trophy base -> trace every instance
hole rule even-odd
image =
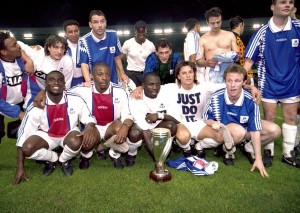
[[[156,169],[155,169],[151,171],[149,175],[149,178],[158,183],[162,182],[166,182],[171,180],[171,173],[167,170],[166,169],[160,173],[157,173]]]

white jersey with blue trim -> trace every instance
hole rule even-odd
[[[287,23],[284,29],[278,29],[271,18],[267,24],[263,26],[253,35],[248,43],[245,53],[245,57],[248,58],[257,63],[258,67],[258,86],[262,93],[263,98],[272,99],[284,99],[300,95],[300,88],[299,84],[300,80],[300,21],[289,18]]]
[[[240,97],[235,104],[231,103],[227,94],[227,90],[225,88],[215,92],[206,105],[203,117],[204,120],[212,120],[219,121],[225,125],[230,123],[234,123],[238,124],[242,126],[249,131],[261,131],[261,121],[260,116],[259,105],[257,105],[253,102],[251,93],[243,89]]]
[[[114,120],[120,119],[122,122],[126,119],[132,119],[132,117],[129,109],[129,105],[128,96],[125,90],[120,86],[111,82],[109,88],[102,94],[107,94],[112,93],[113,103],[113,107],[114,113],[113,111]],[[98,93],[99,93],[96,89],[94,84],[93,82],[90,88],[88,88],[82,85],[78,85],[74,87],[71,88],[70,91],[80,95],[85,101],[87,104],[89,109],[93,114],[93,92]]]
[[[23,119],[19,129],[18,134],[17,146],[21,147],[27,138],[37,131],[40,130],[47,132],[49,129],[48,117],[46,108],[42,109],[35,107],[31,104],[27,109],[24,119]],[[81,97],[76,94],[69,92],[64,92],[63,98],[61,100],[59,104],[63,104],[67,102],[67,110],[69,121],[69,125],[70,129],[75,128],[78,124],[78,118],[81,123],[85,124],[90,123],[96,123],[95,119],[92,115],[85,102]],[[47,105],[56,105],[47,97]]]
[[[73,62],[71,56],[67,55],[65,55],[59,60],[53,60],[50,56],[46,56],[42,47],[38,50],[32,48],[22,42],[18,41],[18,43],[21,47],[26,53],[33,61],[34,62],[35,74],[36,81],[39,87],[43,90],[45,89],[45,83],[46,75],[50,72],[54,70],[60,71],[64,76],[65,78],[65,84],[67,90],[71,87],[71,83],[73,76]]]
[[[169,110],[168,113],[175,118],[180,122],[195,122],[199,120],[202,120],[202,116],[204,108],[208,100],[211,96],[217,89],[224,88],[226,84],[215,84],[208,82],[204,82],[202,83],[193,85],[192,89],[188,90],[184,89],[181,85],[180,87],[175,83],[166,84],[161,86],[161,92],[164,97],[167,101]]]

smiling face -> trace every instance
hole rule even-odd
[[[79,28],[78,26],[74,24],[75,25],[70,25],[66,26],[65,34],[69,41],[74,44],[78,44],[77,43],[79,39],[80,33]]]
[[[154,99],[155,98],[156,98],[160,90],[160,84],[161,86],[160,78],[155,74],[151,73],[151,74],[149,73],[147,77],[146,75],[144,81],[143,85],[144,93],[146,97]]]
[[[61,72],[57,71],[52,71],[47,75],[45,85],[45,89],[47,92],[49,96],[61,96],[65,87],[65,81],[64,76]]]
[[[273,12],[273,16],[282,17],[287,17],[289,16],[291,12],[294,7],[294,0],[278,0],[271,5],[271,9]]]

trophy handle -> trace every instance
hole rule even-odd
[[[169,137],[167,142],[165,146],[161,155],[160,155],[158,163],[162,165],[163,165],[172,147],[172,143],[173,137]]]

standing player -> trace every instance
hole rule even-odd
[[[69,19],[71,20],[65,20],[63,24],[63,27],[68,45],[67,54],[71,56],[73,61],[73,67],[74,65],[73,72],[73,78],[71,83],[71,87],[75,86],[85,81],[82,74],[81,67],[77,67],[77,61],[78,43],[80,35],[79,22],[75,20]]]
[[[199,66],[205,67],[209,77],[208,81],[215,83],[223,83],[223,74],[225,69],[231,64],[232,64],[237,57],[238,50],[235,37],[232,32],[229,32],[221,29],[222,21],[222,13],[221,9],[217,7],[214,7],[206,11],[205,16],[206,21],[209,27],[210,27],[210,31],[201,36],[200,41],[200,54],[202,58],[196,61]]]
[[[80,152],[81,147],[85,147],[99,140],[95,124],[95,120],[84,101],[78,96],[72,93],[64,92],[65,84],[64,75],[58,71],[53,71],[47,74],[45,85],[46,93],[46,105],[44,109],[37,108],[32,105],[28,107],[25,117],[22,122],[19,132],[19,136],[17,142],[17,165],[16,174],[14,180],[14,184],[18,184],[23,179],[28,180],[24,165],[25,158],[45,161],[45,165],[43,173],[46,177],[54,171],[57,164],[60,163],[63,171],[65,175],[72,175],[73,169],[70,160]],[[63,151],[60,156],[52,150],[59,146],[63,147]],[[78,120],[85,124],[85,128],[81,133],[78,127]]]
[[[107,23],[106,18],[104,14],[101,10],[91,10],[89,17],[89,27],[93,30],[80,38],[79,42],[80,54],[79,63],[81,67],[86,86],[90,87],[91,83],[91,74],[93,67],[96,62],[104,62],[109,64],[111,73],[111,82],[118,84],[118,79],[124,82],[128,83],[128,77],[124,72],[121,57],[122,50],[121,49],[121,45],[118,37],[116,31],[106,29]]]
[[[148,56],[153,52],[155,52],[155,47],[153,43],[146,38],[147,31],[147,27],[146,22],[145,22],[141,20],[136,22],[134,27],[135,33],[135,37],[129,39],[125,41],[122,47],[122,51],[123,51],[122,57],[126,56],[127,64],[127,68],[126,73],[130,79],[134,82],[136,86],[141,86],[141,85],[143,81],[143,73],[145,69],[145,62]]]
[[[290,19],[290,13],[294,6],[294,0],[272,0],[271,8],[273,15],[267,24],[263,26],[253,35],[248,44],[245,53],[246,61],[244,67],[248,71],[254,63],[257,62],[258,66],[258,86],[262,94],[262,101],[264,112],[264,119],[273,122],[275,120],[278,103],[281,105],[283,117],[282,131],[283,137],[283,162],[296,167],[300,168],[300,161],[296,157],[294,149],[297,130],[296,121],[297,111],[300,100],[300,89],[299,85],[300,79],[300,27],[300,20]],[[274,142],[264,148],[264,154],[274,156]]]
[[[200,50],[199,46],[200,34],[200,23],[197,19],[193,18],[190,18],[186,20],[185,24],[185,28],[187,28],[188,33],[187,33],[184,44],[184,59],[185,61],[189,61],[195,63],[200,57]],[[204,67],[197,66],[197,78],[200,83],[205,81],[206,79],[206,71]]]

